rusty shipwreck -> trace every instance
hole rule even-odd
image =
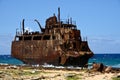
[[[46,23],[44,28],[41,26],[38,20],[35,20],[35,21],[38,25],[40,27],[40,31],[30,32],[27,30],[25,30],[24,21],[24,19],[23,18],[22,25],[22,30],[20,31],[17,30],[16,33],[14,40],[12,41],[11,52],[12,57],[16,58],[22,61],[26,64],[39,64],[41,65],[45,63],[49,64],[58,65],[69,66],[67,65],[78,66],[83,67],[87,65],[89,58],[91,58],[93,56],[93,52],[90,49],[87,41],[83,41],[81,37],[81,33],[79,29],[78,31],[76,24],[74,23],[73,22],[71,18],[66,21],[61,21],[60,16],[60,8],[58,8],[58,16],[54,15],[46,20]]]

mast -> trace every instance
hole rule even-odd
[[[60,22],[60,6],[58,9],[58,22]]]
[[[60,16],[60,7],[58,7],[58,19],[59,27],[61,27]]]
[[[23,19],[22,23],[23,35],[25,31],[24,27],[24,23],[25,19]]]

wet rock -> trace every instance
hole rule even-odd
[[[120,68],[114,68],[110,66],[103,65],[103,63],[97,63],[93,62],[91,70],[93,71],[104,72],[110,73],[108,72],[115,73],[119,73],[120,72]]]
[[[104,66],[103,63],[97,63],[93,62],[92,66],[92,70],[95,71],[103,72],[102,71],[104,70]]]

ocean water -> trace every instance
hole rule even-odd
[[[118,54],[112,53],[114,54],[96,54],[89,60],[89,64],[92,64],[93,62],[102,63],[107,66],[112,66],[113,67],[120,68],[120,53]]]
[[[120,54],[96,54],[91,58],[89,60],[89,65],[90,65],[94,62],[103,63],[105,65],[115,67],[120,68]],[[10,64],[19,65],[23,64],[21,61],[14,58],[9,55],[0,55],[0,64]]]
[[[12,55],[0,55],[0,64],[6,64],[19,65],[23,64],[23,62],[19,60],[12,57],[10,56]]]

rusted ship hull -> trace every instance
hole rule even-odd
[[[58,45],[57,44],[58,42],[57,40],[55,41],[23,41],[25,42],[21,41],[13,41],[12,44],[12,56],[22,61],[26,64],[38,64],[43,65],[44,63],[56,65],[60,65],[69,66],[69,65],[76,66],[86,66],[86,65],[88,62],[89,58],[93,56],[93,53],[89,51],[88,52],[86,51],[82,51],[78,52],[74,51],[68,51],[64,52],[64,50],[61,51],[56,48],[56,51],[55,48],[57,46],[53,45],[54,44]],[[83,46],[88,46],[87,44]],[[45,46],[48,45],[48,47]],[[47,44],[48,43],[50,44]]]
[[[75,24],[73,24],[72,19],[69,22],[69,18],[67,22],[60,21],[60,12],[58,8],[58,19],[55,15],[47,19],[46,22],[45,28],[42,28],[40,24],[37,20],[35,20],[38,24],[40,28],[41,32],[30,32],[24,28],[24,20],[23,18],[22,25],[22,31],[18,32],[19,31],[16,31],[16,35],[14,40],[12,42],[11,50],[11,54],[13,57],[18,59],[22,61],[27,64],[38,64],[43,65],[44,63],[56,65],[63,65],[68,66],[66,65],[79,66],[83,67],[87,66],[88,60],[93,56],[93,52],[90,49],[87,41],[83,41],[81,37],[80,30],[77,30],[77,28]]]
[[[58,59],[59,57],[57,56],[59,56],[58,52],[57,52],[52,49],[51,50],[52,46],[49,45],[49,47],[46,47],[47,43],[47,42],[49,43],[51,42],[47,41],[48,42],[45,41],[28,41],[24,42],[22,41],[20,42],[12,42],[12,51],[13,49],[12,54],[12,56],[17,58],[18,59],[22,60],[24,63],[31,64],[42,64],[46,62],[47,63],[53,63],[54,61],[54,64],[58,63],[57,57]]]

